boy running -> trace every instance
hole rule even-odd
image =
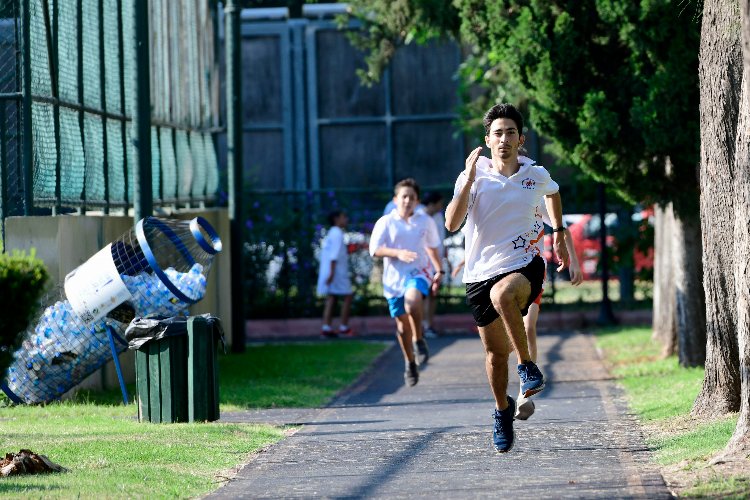
[[[417,385],[419,373],[411,338],[416,338],[416,348],[421,366],[427,363],[429,356],[428,347],[423,337],[422,324],[423,301],[432,288],[433,293],[437,291],[444,273],[438,251],[439,242],[438,231],[432,218],[422,211],[415,212],[419,197],[419,187],[414,179],[408,178],[397,183],[394,188],[395,209],[380,218],[375,224],[370,240],[369,251],[372,256],[384,258],[383,281],[384,295],[388,302],[390,315],[396,320],[397,336],[406,363],[405,382],[410,386]],[[431,274],[430,262],[436,271]]]

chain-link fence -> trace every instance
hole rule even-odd
[[[216,47],[217,3],[207,0],[186,2],[123,0],[0,0],[0,137],[2,193],[0,216],[72,211],[125,209],[133,205],[137,161],[134,134],[136,68],[150,75],[151,174],[154,205],[194,206],[213,202],[220,186],[214,136],[219,130],[219,70]],[[135,67],[137,49],[135,11],[138,4],[148,6],[148,68]]]
[[[20,207],[23,201],[23,123],[21,91],[21,61],[20,52],[22,32],[18,1],[1,1],[0,6],[0,220],[13,213],[12,207]]]

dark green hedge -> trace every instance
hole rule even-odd
[[[29,254],[16,251],[10,254],[0,252],[0,378],[4,377],[7,368],[12,358],[13,353],[22,339],[22,334],[39,307],[39,301],[49,277],[49,274],[43,262],[35,256],[33,248]]]

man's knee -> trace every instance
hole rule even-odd
[[[491,300],[496,310],[505,310],[518,307],[520,309],[524,307],[531,291],[530,283],[521,275],[521,279],[515,278],[502,280],[493,287],[491,291]]]

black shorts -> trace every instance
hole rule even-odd
[[[482,282],[466,283],[466,302],[471,310],[477,326],[483,327],[488,325],[498,318],[499,314],[492,304],[490,297],[490,291],[495,284],[510,274],[519,273],[528,279],[531,285],[531,290],[525,306],[521,312],[522,316],[527,314],[530,306],[541,292],[544,278],[545,268],[544,260],[539,256],[535,256],[529,264],[522,268],[498,275]]]

